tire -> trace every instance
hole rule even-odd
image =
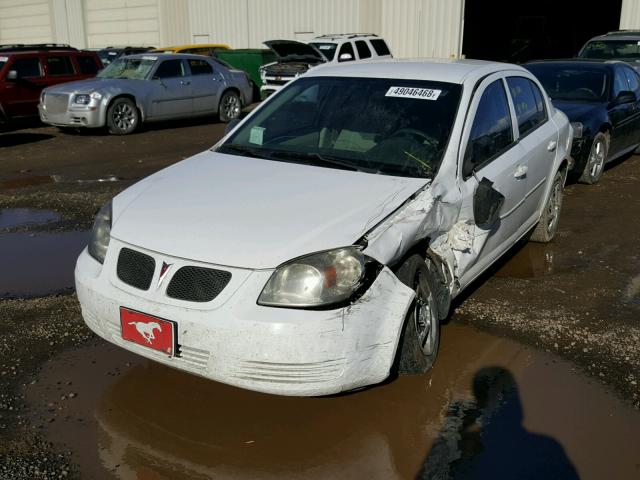
[[[595,135],[592,143],[585,167],[578,180],[581,183],[590,184],[594,184],[598,182],[602,175],[608,152],[608,136],[604,133],[600,132]]]
[[[133,133],[139,125],[140,119],[140,114],[134,102],[130,98],[120,97],[122,98],[117,98],[112,102],[107,111],[107,125],[109,133],[116,135],[125,135]]]
[[[397,271],[397,277],[404,284],[415,290],[416,298],[406,318],[400,340],[396,359],[397,373],[405,375],[414,375],[426,373],[434,366],[438,351],[440,336],[440,318],[435,293],[435,280],[428,267],[424,258],[416,254],[408,258]]]
[[[557,171],[555,176],[540,219],[529,240],[540,243],[548,243],[553,239],[557,231],[563,198],[564,178],[563,172]]]
[[[227,90],[221,98],[218,111],[218,117],[220,122],[226,123],[234,119],[239,118],[242,110],[242,103],[240,98],[235,91]]]

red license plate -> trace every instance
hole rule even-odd
[[[177,323],[125,308],[120,306],[121,331],[123,339],[170,355],[174,355],[176,337],[175,332]]]

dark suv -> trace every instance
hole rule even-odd
[[[18,118],[38,115],[38,106],[40,94],[43,88],[57,84],[94,77],[103,66],[96,52],[82,51],[66,45],[52,44],[39,44],[37,45],[0,45],[0,124],[7,123]]]

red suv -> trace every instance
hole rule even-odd
[[[49,44],[39,44],[37,45],[0,45],[0,124],[22,117],[37,116],[39,99],[42,89],[56,84],[94,77],[102,67],[102,63],[96,52],[78,50],[67,45]]]

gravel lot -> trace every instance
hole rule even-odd
[[[443,342],[447,342],[447,330],[458,332],[455,338],[510,339],[535,348],[517,347],[535,359],[538,351],[562,363],[571,374],[602,386],[606,393],[636,420],[640,403],[640,229],[637,220],[640,209],[640,157],[634,156],[612,165],[597,186],[572,185],[567,188],[558,237],[551,245],[519,245],[460,299],[443,333]],[[86,474],[81,454],[67,442],[54,441],[72,430],[69,419],[78,424],[94,422],[92,402],[74,412],[75,402],[85,396],[87,378],[69,373],[68,379],[41,374],[50,362],[82,350],[85,366],[101,361],[112,351],[83,325],[75,295],[67,291],[37,298],[0,299],[0,479],[80,477],[89,478],[118,476],[115,471]],[[97,132],[68,135],[54,128],[35,125],[0,135],[0,209],[33,208],[52,210],[64,216],[60,222],[0,229],[0,236],[18,232],[76,231],[90,228],[93,214],[105,201],[140,178],[207,148],[223,135],[224,125],[204,121],[160,124],[128,137],[116,137]],[[434,373],[419,379],[405,380],[345,398],[363,398],[357,402],[358,408],[378,417],[384,392],[391,388],[424,388],[415,382],[431,382],[452,373],[442,357]],[[43,382],[49,382],[49,401],[34,408],[26,397]],[[451,399],[445,388],[429,411],[432,419],[442,418]],[[414,464],[419,460],[398,461],[405,454],[395,450],[397,476],[421,472]],[[118,358],[122,368],[138,361],[128,354]],[[251,406],[255,401],[274,402],[268,396],[251,396]],[[174,478],[174,471],[149,478]],[[101,392],[111,388],[104,378],[100,384]],[[176,381],[189,387],[191,380],[179,377]],[[224,395],[237,395],[226,387],[219,387]],[[295,434],[290,427],[281,427],[290,434]],[[508,367],[511,360],[502,358]],[[198,388],[215,388],[198,384]],[[369,415],[361,421],[371,422]]]

